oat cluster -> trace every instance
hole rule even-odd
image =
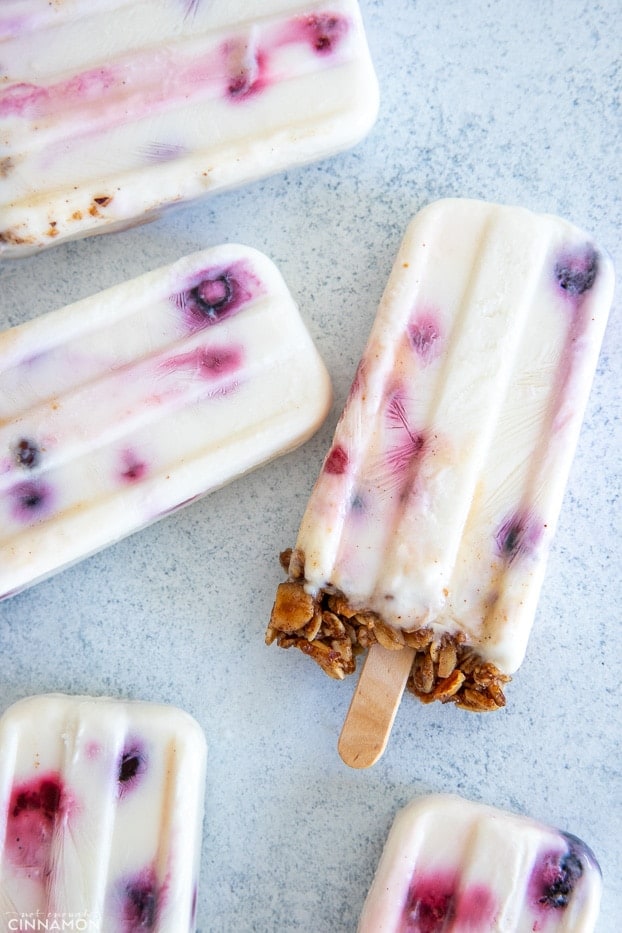
[[[377,642],[388,650],[414,649],[415,655],[407,686],[409,690],[423,702],[452,702],[462,708],[477,712],[491,711],[505,706],[503,686],[510,678],[480,656],[474,648],[465,644],[465,636],[461,633],[454,635],[445,634],[439,639],[430,627],[406,631],[389,626],[376,612],[354,609],[340,591],[322,590],[315,598],[304,590],[304,556],[301,551],[288,549],[280,555],[281,564],[289,576],[287,581],[279,585],[266,636],[266,644],[276,643],[281,648],[296,647],[315,661],[331,678],[340,679],[355,672],[357,656]]]

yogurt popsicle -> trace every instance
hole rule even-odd
[[[114,230],[157,215],[160,209],[333,154],[358,142],[374,124],[378,105],[378,91],[357,0],[310,0],[273,0],[269,3],[241,0],[216,3],[205,0],[66,0],[58,4],[43,0],[2,0],[0,7],[0,256],[18,256],[75,237]]]
[[[599,866],[591,850],[576,837],[541,824],[533,820],[450,795],[436,795],[415,800],[398,814],[390,833],[360,919],[358,933],[544,933],[592,933],[599,913],[602,883]]]
[[[409,651],[412,660],[400,659],[411,689],[422,701],[452,701],[469,710],[494,710],[505,704],[503,687],[524,657],[549,550],[614,291],[611,262],[583,231],[556,217],[477,201],[452,199],[433,203],[417,216],[406,233],[350,394],[305,513],[294,550],[282,556],[290,578],[278,590],[266,640],[300,648],[337,679],[355,671],[355,653],[377,643],[389,652]]]
[[[328,376],[281,275],[267,256],[247,247],[228,245],[209,249],[0,334],[0,597],[5,597],[94,552],[301,443],[320,425],[330,404],[331,391]]]
[[[148,703],[54,694],[27,698],[10,707],[0,722],[0,913],[8,929],[36,929],[37,918],[44,918],[47,929],[70,929],[122,933],[150,930],[154,933],[185,933],[194,931],[202,829],[206,749],[205,739],[197,722],[179,708]]]

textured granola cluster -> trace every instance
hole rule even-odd
[[[499,671],[492,663],[484,661],[472,647],[465,645],[463,635],[443,635],[439,641],[430,627],[424,627],[410,632],[396,629],[385,623],[377,613],[352,608],[342,593],[322,590],[315,598],[304,590],[304,555],[298,550],[286,550],[280,556],[281,564],[290,578],[278,586],[265,643],[275,642],[282,648],[296,647],[312,658],[331,678],[342,679],[356,670],[356,656],[377,643],[389,650],[414,649],[415,655],[407,687],[423,702],[452,702],[462,708],[479,712],[495,710],[506,705],[502,686],[511,679]]]

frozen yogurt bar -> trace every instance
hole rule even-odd
[[[578,838],[526,818],[450,795],[434,795],[416,800],[398,813],[389,835],[359,922],[358,933],[540,933],[593,933],[599,911],[602,884],[599,866],[591,850]]]
[[[229,245],[209,249],[0,334],[0,598],[12,594],[148,524],[306,440],[325,418],[332,394],[328,376],[280,273],[266,256],[248,247]]]
[[[450,701],[474,711],[497,709],[505,703],[503,687],[522,662],[533,621],[546,563],[611,304],[614,278],[610,260],[588,235],[558,217],[472,200],[451,199],[433,203],[418,214],[405,235],[348,399],[301,523],[295,548],[281,558],[290,578],[279,587],[266,639],[285,647],[297,646],[337,679],[355,671],[355,653],[377,644],[389,652],[410,651],[409,686],[420,699]]]
[[[0,721],[0,915],[5,929],[44,929],[35,925],[41,917],[50,929],[71,929],[115,933],[190,933],[194,931],[202,829],[206,749],[204,734],[195,720],[178,708],[151,703],[55,694],[30,697],[11,706]]]
[[[71,238],[123,228],[158,215],[165,208],[333,154],[357,143],[373,125],[378,108],[378,89],[357,1],[275,0],[269,4],[245,0],[71,0],[1,0],[0,17],[0,256],[19,256]]]

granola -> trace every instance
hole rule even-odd
[[[423,702],[455,703],[459,708],[479,712],[495,710],[506,705],[502,686],[511,680],[490,662],[484,661],[472,646],[466,646],[464,634],[445,634],[439,639],[429,626],[409,631],[398,630],[387,624],[377,613],[352,607],[341,592],[324,589],[315,598],[304,590],[304,555],[297,549],[288,549],[280,555],[280,563],[290,577],[279,585],[266,636],[266,644],[274,643],[283,648],[296,647],[312,658],[333,679],[342,679],[356,670],[356,657],[377,642],[388,650],[415,649],[415,654],[407,688]]]

